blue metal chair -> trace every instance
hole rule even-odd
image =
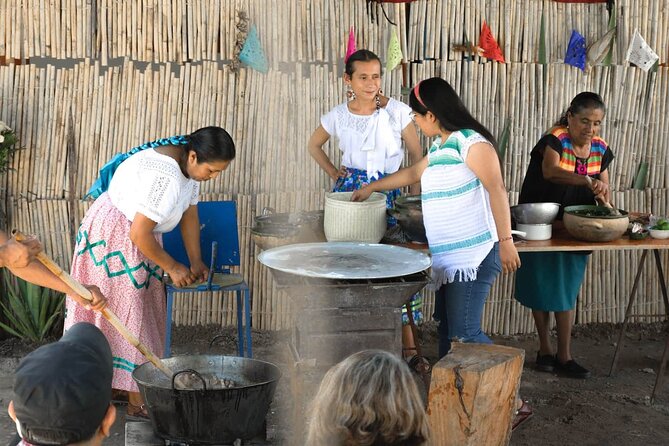
[[[228,286],[223,286],[212,283],[213,273],[224,274],[231,274],[230,266],[240,266],[239,241],[236,212],[236,203],[232,201],[210,201],[198,203],[198,212],[201,230],[201,249],[203,261],[210,266],[210,274],[207,283],[196,287],[178,287],[166,282],[167,305],[165,357],[169,357],[171,353],[171,339],[173,300],[175,292],[183,293],[209,291],[236,292],[237,300],[237,314],[238,350],[239,356],[245,356],[245,342],[247,357],[252,357],[251,332],[251,314],[250,291],[248,286],[242,278],[240,283]],[[163,247],[175,260],[185,265],[189,265],[189,261],[184,247],[179,225],[174,230],[163,235]],[[242,307],[244,311],[244,319],[242,315]]]

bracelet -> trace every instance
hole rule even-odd
[[[514,239],[512,235],[507,237],[501,238],[499,240],[500,243],[503,242]]]

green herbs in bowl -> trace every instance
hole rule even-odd
[[[665,219],[659,219],[656,223],[656,224],[651,227],[651,229],[667,231],[669,231],[669,220]]]

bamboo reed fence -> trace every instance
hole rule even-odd
[[[595,66],[584,72],[561,63],[571,29],[576,28],[590,41],[608,30],[608,17],[604,4],[567,4],[535,0],[416,1],[410,4],[384,4],[385,12],[398,28],[386,21],[379,5],[362,1],[234,0],[188,1],[70,0],[59,2],[26,0],[0,3],[0,58],[0,118],[18,131],[23,149],[12,159],[12,171],[0,177],[7,227],[39,234],[49,255],[66,269],[70,264],[76,228],[90,203],[80,201],[102,165],[112,155],[158,137],[189,132],[205,125],[220,125],[230,132],[238,146],[238,157],[223,175],[202,185],[202,200],[236,199],[243,273],[253,292],[253,326],[263,329],[287,328],[293,323],[286,293],[275,288],[270,272],[254,259],[258,251],[249,236],[254,217],[267,205],[280,212],[321,209],[330,180],[309,156],[305,146],[321,115],[345,99],[341,61],[350,25],[355,25],[358,48],[369,47],[384,59],[390,34],[397,30],[406,62],[403,68],[383,74],[383,89],[389,96],[406,101],[406,86],[430,76],[442,76],[453,84],[470,110],[498,137],[508,121],[510,138],[503,165],[511,203],[516,202],[532,147],[546,128],[557,119],[574,95],[586,89],[600,93],[609,107],[602,132],[617,156],[610,170],[616,205],[623,209],[668,216],[667,106],[669,102],[669,68],[663,66],[648,74],[623,61],[629,38],[637,27],[664,62],[667,58],[667,10],[660,1],[616,1],[618,32],[612,66]],[[621,320],[640,254],[633,252],[593,253],[576,311],[580,323]],[[511,334],[534,331],[530,313],[513,299],[513,276],[499,276],[485,309],[484,326],[489,333]],[[219,293],[212,298],[201,294],[176,297],[174,321],[178,324],[235,323],[234,299]],[[243,9],[257,28],[271,67],[266,75],[244,67],[235,73],[228,69],[234,49],[236,12]],[[454,45],[477,40],[483,18],[489,23],[509,63],[500,64],[452,50]],[[660,314],[662,306],[656,271],[647,265],[639,287],[638,312]],[[546,30],[548,64],[536,63],[542,12]],[[640,191],[632,187],[640,162],[649,163],[647,187]],[[67,61],[64,67],[52,62],[15,64],[12,60],[41,57]],[[432,314],[434,295],[425,291],[425,316]],[[335,142],[323,147],[334,162],[340,159]]]
[[[280,63],[315,60],[331,63],[340,59],[349,27],[355,25],[359,46],[384,54],[390,26],[384,15],[397,26],[404,55],[409,61],[436,60],[460,60],[465,55],[452,47],[469,42],[477,43],[483,19],[489,24],[508,62],[534,63],[538,61],[540,30],[543,16],[549,62],[562,62],[572,29],[579,31],[589,45],[607,32],[609,21],[605,3],[560,3],[550,0],[418,0],[410,4],[369,4],[363,0],[334,1],[330,0],[75,0],[23,0],[0,2],[0,55],[19,60],[38,57],[82,59],[89,58],[100,59],[104,65],[111,59],[126,57],[136,61],[182,63],[207,60],[229,60],[233,58],[236,35],[234,11],[245,10],[258,26],[275,70]],[[660,64],[669,62],[669,10],[661,0],[616,0],[615,11],[618,30],[612,62],[622,64],[632,35],[637,28],[648,43],[660,56]]]

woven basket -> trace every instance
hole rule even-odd
[[[324,227],[325,236],[328,241],[356,241],[368,243],[378,243],[383,237],[386,231],[387,222],[386,217],[386,197],[383,193],[374,192],[365,202],[350,202],[352,192],[334,192],[326,195],[325,204]]]

